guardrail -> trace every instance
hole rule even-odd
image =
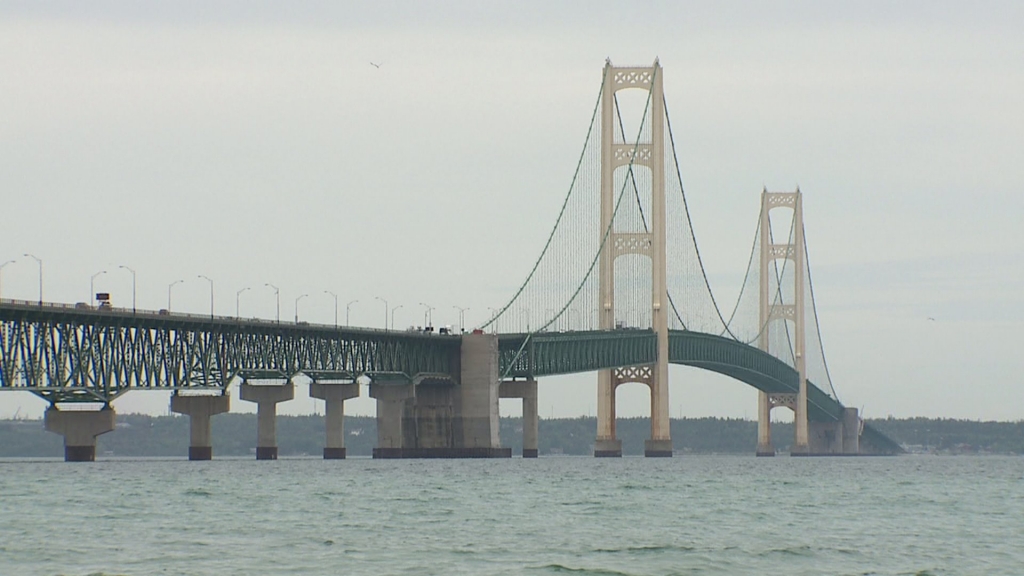
[[[84,303],[76,303],[44,302],[16,299],[0,298],[0,305],[9,305],[25,308],[40,309],[63,310],[79,312],[90,312],[102,314],[118,314],[163,319],[180,319],[207,320],[264,325],[283,325],[299,327],[309,327],[323,329],[338,329],[342,328],[383,333],[407,333],[401,330],[389,330],[367,327],[355,327],[321,323],[282,321],[258,318],[244,318],[232,316],[186,313],[175,313],[165,309],[157,310],[105,306],[95,306]]]

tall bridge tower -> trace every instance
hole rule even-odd
[[[651,67],[613,67],[609,59],[605,65],[601,102],[601,233],[604,247],[600,253],[599,272],[599,327],[604,330],[615,330],[615,259],[626,254],[638,254],[651,258],[652,286],[651,314],[652,326],[657,335],[657,360],[656,364],[601,370],[598,375],[598,430],[595,447],[595,457],[621,457],[621,441],[616,438],[615,423],[616,388],[622,383],[637,382],[649,385],[651,405],[651,438],[645,442],[645,456],[671,456],[668,386],[668,297],[666,271],[665,137],[662,69],[657,59]],[[617,171],[630,171],[638,169],[649,169],[651,192],[650,224],[643,230],[621,230],[613,228],[617,198],[621,195],[615,184]],[[647,139],[639,136],[635,142],[615,142],[615,93],[627,89],[640,89],[649,91],[648,110],[645,121],[650,122]]]
[[[786,330],[792,343],[795,365],[799,379],[797,394],[770,394],[762,391],[758,393],[758,437],[757,456],[774,456],[775,452],[771,440],[770,410],[776,407],[788,407],[794,411],[794,426],[795,436],[791,454],[806,454],[809,450],[809,433],[807,407],[807,375],[805,341],[805,295],[804,286],[805,254],[802,202],[802,196],[799,188],[794,192],[762,192],[759,230],[760,236],[759,323],[761,330],[758,339],[758,347],[765,352],[771,352],[770,336],[773,322],[791,323],[792,331]],[[787,233],[785,243],[775,243],[771,233],[770,211],[780,208],[790,209],[792,213],[792,233]],[[790,302],[786,302],[783,297],[786,292],[782,283],[783,277],[792,278],[794,283]],[[777,261],[792,267],[792,274],[779,275]],[[789,347],[788,343],[774,343],[778,346]]]

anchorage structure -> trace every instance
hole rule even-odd
[[[599,233],[604,237],[599,266],[600,306],[599,317],[601,330],[615,330],[615,259],[626,254],[638,254],[651,258],[651,325],[657,337],[657,360],[654,364],[600,370],[598,376],[598,430],[594,456],[621,457],[621,441],[616,438],[615,425],[616,387],[627,382],[640,382],[650,387],[652,436],[645,444],[645,456],[671,456],[668,386],[668,296],[666,276],[665,158],[664,107],[662,70],[658,60],[650,67],[613,67],[610,61],[606,61],[601,107],[601,225]],[[640,180],[650,182],[650,225],[643,230],[618,230],[613,228],[617,199],[621,195],[615,184],[617,171],[625,171],[628,179],[636,169],[650,170],[650,177]],[[615,142],[615,93],[627,89],[640,89],[649,91],[650,123],[647,141],[639,133],[635,142]]]

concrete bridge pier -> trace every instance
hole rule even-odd
[[[278,456],[278,449],[276,439],[276,405],[281,402],[292,400],[294,396],[294,383],[288,382],[282,385],[255,385],[247,383],[242,384],[240,390],[241,399],[257,403],[257,437],[256,460],[276,460]]]
[[[770,415],[771,405],[769,396],[766,392],[758,391],[758,441],[756,451],[756,457],[774,457],[776,454],[771,438],[771,426]]]
[[[844,408],[843,422],[843,453],[849,455],[856,454],[860,454],[860,436],[862,431],[862,427],[858,408]]]
[[[186,396],[175,394],[171,396],[170,409],[175,413],[188,415],[190,419],[190,442],[188,452],[189,461],[203,461],[212,459],[212,449],[211,416],[218,414],[228,412],[230,407],[230,397],[226,395],[206,395]]]
[[[407,384],[383,384],[371,382],[369,389],[370,397],[377,400],[377,446],[372,451],[373,458],[402,458],[404,447],[414,445],[415,425],[414,408],[413,403],[416,397],[415,387],[411,382]],[[413,436],[412,443],[406,443],[406,435]]]
[[[522,458],[538,458],[538,432],[539,426],[537,380],[524,380],[522,381],[502,381],[499,390],[500,398],[522,398],[523,449]]]
[[[597,436],[595,442],[594,457],[622,457],[621,440],[616,438],[616,386],[613,382],[612,370],[600,370],[598,374],[598,403]]]
[[[48,431],[64,436],[65,462],[95,461],[96,436],[115,430],[115,411],[107,405],[102,410],[80,411],[63,411],[52,404],[46,411],[44,417],[44,427]]]
[[[493,334],[464,334],[462,338],[460,362],[461,366],[460,383],[455,393],[453,432],[456,450],[452,454],[456,457],[483,458],[502,458],[511,456],[511,449],[501,447],[499,432],[500,421],[499,410],[499,364],[498,337]]]
[[[845,408],[841,419],[833,422],[809,422],[809,448],[806,455],[819,456],[846,455],[856,455],[860,453],[859,447],[860,425],[858,410],[854,408]]]
[[[344,400],[359,397],[359,386],[357,382],[345,383],[327,383],[311,382],[309,386],[309,395],[313,398],[325,401],[325,446],[323,452],[323,459],[346,459],[346,453],[344,441]]]

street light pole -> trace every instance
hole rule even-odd
[[[334,324],[336,329],[338,326],[338,295],[333,292],[328,290],[324,290],[324,292],[332,296],[334,300],[335,307],[334,308],[335,316],[335,320]]]
[[[211,320],[214,316],[214,285],[213,280],[208,277],[201,274],[196,277],[204,279],[208,281],[210,286],[210,314]]]
[[[396,311],[404,306],[400,304],[393,308],[392,307],[391,314],[391,329],[394,330],[394,323],[395,311]]]
[[[136,271],[132,268],[124,265],[120,265],[118,269],[123,269],[127,270],[131,273],[132,277],[132,306],[133,314],[136,313]]]
[[[95,278],[108,272],[104,270],[91,275],[90,280],[90,295],[89,299],[90,305],[95,305],[96,299],[95,301],[94,282]]]
[[[428,304],[420,302],[422,303],[418,303],[425,308],[424,315],[424,329],[432,325],[432,317],[431,313],[434,308]]]
[[[375,299],[380,301],[384,303],[385,317],[384,329],[387,330],[388,328],[388,314],[389,308],[387,300],[384,299],[378,296],[375,296]]]
[[[168,292],[167,309],[169,313],[171,310],[171,302],[172,288],[177,284],[184,282],[184,280],[178,280],[169,284],[168,288]]]
[[[240,295],[244,292],[250,290],[250,287],[246,287],[241,289],[236,292],[236,319],[240,319]]]
[[[359,301],[358,299],[350,301],[346,305],[346,327],[350,326],[349,325],[349,316],[350,306],[355,303],[358,303]]]
[[[43,267],[42,260],[36,256],[25,252],[24,256],[29,257],[37,261],[38,267],[39,289],[39,306],[43,306]]]
[[[9,264],[15,263],[15,260],[10,260],[1,264],[0,265],[0,280],[2,280],[2,268]],[[0,296],[2,296],[2,282],[0,282]]]
[[[459,316],[460,332],[465,332],[464,327],[464,312],[470,308],[466,307],[452,306],[459,311]]]
[[[308,294],[302,294],[295,299],[294,311],[295,313],[295,323],[298,324],[299,319],[299,315],[298,313],[299,309],[298,305],[300,300],[308,296]]]
[[[497,329],[497,316],[498,310],[495,308],[489,307],[487,308],[491,313],[491,321],[492,333],[496,333]]]
[[[271,287],[274,291],[276,299],[276,322],[280,324],[280,296],[278,287],[270,283],[266,283],[265,286]]]

